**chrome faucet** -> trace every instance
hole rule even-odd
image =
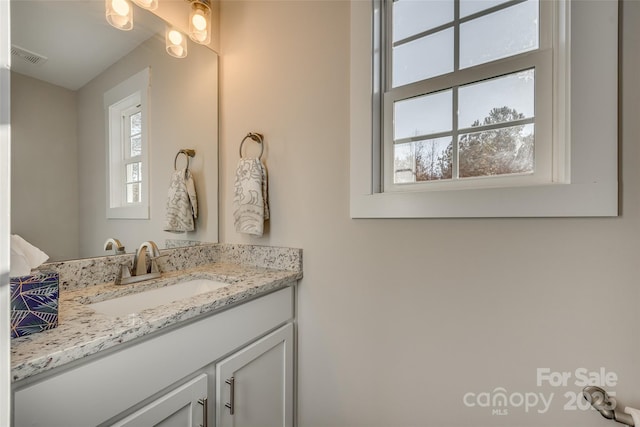
[[[118,239],[112,238],[108,238],[105,243],[104,246],[104,251],[113,250],[116,255],[125,254],[125,248]]]
[[[156,261],[161,255],[157,246],[153,241],[148,241],[141,244],[134,257],[133,266],[129,268],[129,263],[120,264],[120,268],[115,280],[115,285],[124,284],[128,284],[151,279],[160,277],[161,273]]]

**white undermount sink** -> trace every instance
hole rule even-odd
[[[159,288],[144,291],[99,302],[88,304],[88,306],[97,312],[107,315],[117,317],[139,312],[143,310],[178,301],[215,290],[230,285],[226,283],[208,279],[191,279],[185,281]]]

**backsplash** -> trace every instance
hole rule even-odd
[[[194,246],[174,248],[161,250],[161,254],[166,255],[156,261],[162,273],[182,270],[213,263],[225,263],[240,264],[264,268],[302,272],[302,249],[234,244],[213,243]],[[127,262],[133,263],[134,254],[124,254],[49,263],[44,264],[38,269],[58,271],[60,278],[60,291],[79,289],[93,285],[114,281],[119,264]]]

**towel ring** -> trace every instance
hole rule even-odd
[[[186,170],[190,169],[189,168],[190,157],[191,158],[195,156],[195,150],[193,149],[181,149],[176,155],[175,159],[174,160],[174,170],[177,170],[177,160],[180,154],[184,154],[185,155],[187,159],[187,163]]]
[[[243,158],[242,153],[242,147],[245,141],[249,138],[256,142],[256,143],[260,144],[261,148],[260,154],[258,158],[261,159],[262,156],[264,151],[263,135],[258,133],[250,132],[243,138],[243,139],[240,145],[239,150],[240,158]]]

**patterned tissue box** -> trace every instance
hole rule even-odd
[[[11,306],[11,334],[12,338],[23,336],[57,327],[58,321],[59,276],[57,272],[49,271],[43,271],[36,274],[10,278]]]

